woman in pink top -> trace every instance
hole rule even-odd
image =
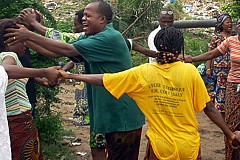
[[[238,88],[240,87],[240,20],[238,20],[237,25],[237,30],[238,34],[236,36],[232,36],[228,38],[223,42],[216,48],[215,49],[198,56],[194,57],[189,56],[185,58],[185,62],[192,62],[208,60],[212,59],[227,53],[229,52],[230,53],[230,57],[231,67],[227,78],[226,97],[226,101],[225,120],[227,124],[232,131],[235,131],[240,129],[240,92]],[[228,160],[239,160],[240,158],[240,147],[233,149],[230,144],[226,141],[225,140],[226,158]]]

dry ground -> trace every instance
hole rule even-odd
[[[89,126],[74,126],[73,124],[73,120],[71,119],[73,114],[74,104],[67,103],[63,103],[64,102],[70,102],[74,103],[75,102],[74,97],[74,89],[75,89],[72,84],[61,84],[61,86],[65,90],[63,93],[59,94],[59,98],[62,98],[62,104],[60,108],[60,111],[64,120],[65,127],[72,130],[77,138],[81,139],[81,145],[79,146],[75,146],[71,147],[77,152],[81,152],[79,153],[83,155],[79,155],[78,158],[80,160],[91,160],[90,151],[89,144],[88,146],[89,137],[88,132],[89,134]],[[201,136],[201,138],[202,160],[224,160],[224,141],[223,134],[219,128],[208,119],[206,115],[202,112],[201,113],[197,113],[197,117],[199,122],[199,129]],[[139,160],[142,160],[145,153],[146,144],[147,142],[145,136],[144,136],[147,129],[147,123],[143,128],[141,144],[139,158]]]

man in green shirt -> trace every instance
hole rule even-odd
[[[81,55],[85,60],[85,65],[86,73],[93,73],[97,74],[106,73],[113,73],[125,70],[131,68],[131,58],[125,41],[120,32],[116,31],[111,24],[112,18],[112,11],[110,5],[102,1],[96,1],[98,2],[93,2],[87,5],[84,11],[83,23],[85,34],[81,36],[71,44],[60,42],[40,36],[23,28],[15,30],[8,30],[13,33],[10,33],[5,36],[14,37],[16,38],[9,38],[8,42],[14,39],[13,43],[23,39],[29,43],[34,43],[42,47],[42,49],[50,51],[48,56],[55,55],[55,58],[63,56],[72,57]],[[145,118],[133,99],[124,94],[119,100],[114,97],[102,86],[87,85],[89,110],[90,116],[90,127],[91,133],[105,133],[107,145],[106,149],[107,149],[108,156],[100,154],[105,148],[99,149],[92,148],[92,153],[96,159],[102,160],[107,158],[117,160],[122,159],[137,160],[138,156],[141,136],[141,130],[142,126],[145,122]]]

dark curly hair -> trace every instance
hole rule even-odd
[[[82,18],[84,13],[84,9],[82,9],[80,10],[74,14],[78,16],[78,21],[81,25],[82,23]]]
[[[168,27],[160,30],[156,35],[154,39],[154,44],[159,53],[156,54],[156,58],[158,63],[162,64],[175,62],[177,60],[177,56],[182,52],[184,57],[184,40],[182,32],[180,30],[173,27]]]
[[[13,28],[18,29],[19,27],[19,25],[18,27],[13,19],[9,19],[7,18],[5,19],[0,20],[0,52],[1,52],[5,51],[6,45],[4,42],[6,39],[7,41],[7,37],[4,37],[4,33],[5,34],[8,32],[4,29],[10,28]]]

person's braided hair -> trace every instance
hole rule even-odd
[[[177,57],[181,52],[182,50],[184,57],[184,40],[182,32],[180,30],[173,27],[168,27],[160,30],[156,35],[154,39],[154,44],[156,48],[158,51],[156,55],[156,59],[159,64],[171,63],[177,61]]]
[[[3,42],[7,40],[7,37],[4,37],[4,34],[8,33],[7,32],[5,29],[9,28],[13,28],[18,29],[19,28],[14,21],[14,20],[6,18],[7,19],[4,19],[0,20],[0,52],[6,51],[5,50],[6,46],[7,45]]]

